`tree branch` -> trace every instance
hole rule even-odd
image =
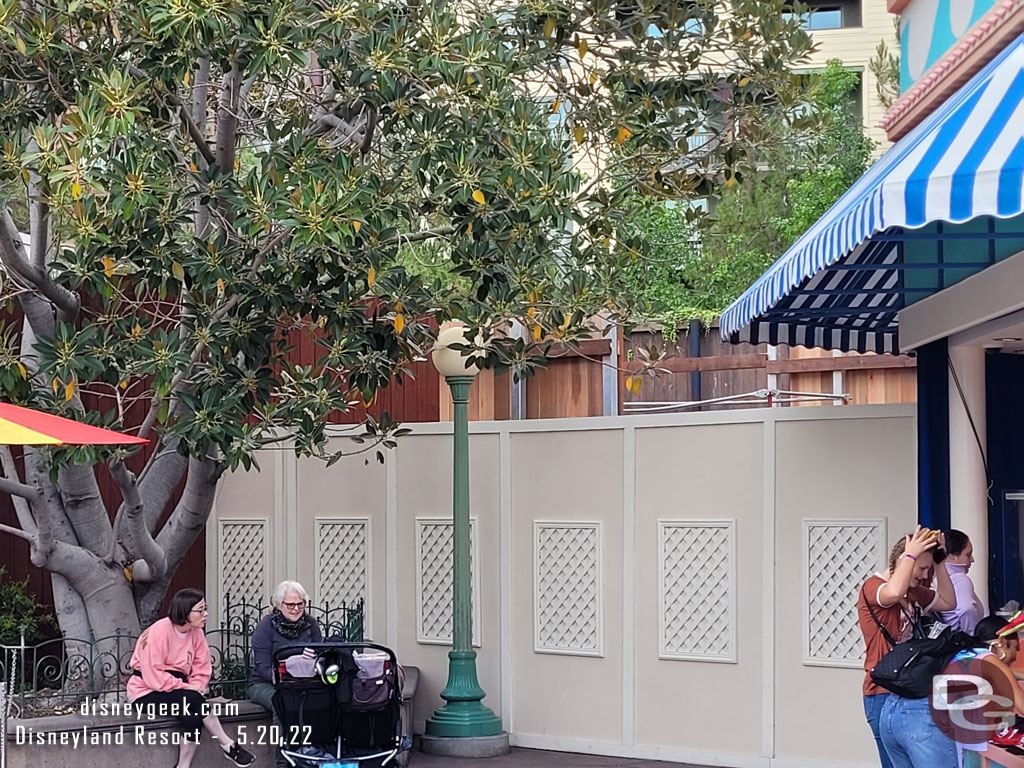
[[[258,75],[252,75],[243,82],[239,92],[238,104],[240,108],[244,108],[244,104],[247,102],[249,94],[253,86],[258,81]]]
[[[334,131],[339,136],[331,142],[331,146],[338,147],[345,146],[360,149],[363,145],[369,123],[366,113],[368,108],[365,104],[360,114],[361,121],[352,124],[331,112],[319,115],[307,129],[307,136],[318,137]]]
[[[200,58],[195,77],[195,84],[192,97],[191,121],[197,126],[205,127],[207,122],[210,66],[210,55],[206,54]],[[210,207],[201,203],[198,195],[195,200],[195,226],[196,236],[201,239],[205,238],[208,232],[210,219]],[[180,108],[184,111],[184,105]]]
[[[36,547],[32,554],[33,563],[38,567],[43,566],[53,549],[55,540],[59,539],[69,544],[77,545],[77,540],[67,516],[57,487],[49,478],[49,474],[40,455],[35,449],[26,447],[24,455],[26,479],[31,483],[42,488],[42,502],[35,505],[36,513],[35,518],[38,528],[38,539]]]
[[[319,97],[317,107],[313,117],[317,119],[326,114],[334,108],[335,104],[335,88],[333,79],[327,83]]]
[[[179,113],[188,130],[190,136],[204,159],[211,164],[215,162],[215,157],[202,131],[193,118],[188,106],[179,94],[170,91],[166,91],[169,102],[179,109]],[[151,81],[149,75],[137,66],[129,65],[129,73],[138,80]]]
[[[397,245],[403,245],[435,238],[440,238],[449,236],[455,233],[458,229],[454,226],[444,226],[415,233],[407,234],[401,234],[385,239],[378,244],[382,246]]]
[[[172,444],[165,446],[161,445],[154,453],[140,475],[139,490],[143,503],[148,531],[153,533],[164,510],[188,467],[188,457],[178,452],[175,440]]]
[[[49,248],[49,229],[50,209],[41,186],[42,180],[34,168],[30,166],[28,170],[29,175],[28,186],[29,211],[30,217],[29,229],[30,235],[30,263],[38,269],[45,270],[48,263],[47,255]],[[37,152],[39,148],[37,142],[32,138],[28,148],[30,152]]]
[[[36,338],[42,336],[53,337],[55,333],[55,314],[52,305],[33,290],[29,290],[19,295],[19,303],[24,314],[25,322],[23,326],[22,345],[22,359],[31,373],[35,373],[38,368],[38,356],[35,352],[35,344]]]
[[[5,477],[0,477],[0,491],[2,491],[32,501],[41,501],[42,495],[39,489]]]
[[[44,296],[68,317],[76,316],[80,307],[78,296],[55,284],[43,269],[37,267],[25,256],[25,248],[15,224],[5,203],[0,202],[0,259],[11,275],[30,288],[35,289]]]
[[[31,535],[20,529],[9,526],[4,524],[0,524],[0,532],[5,532],[22,539],[30,543],[34,543],[34,537]]]
[[[234,61],[230,71],[224,75],[221,88],[221,94],[216,127],[216,161],[222,173],[229,175],[233,174],[237,140],[238,118],[238,105],[241,74],[238,62]]]
[[[55,573],[61,574],[70,581],[73,588],[85,597],[97,588],[89,583],[96,584],[104,574],[106,564],[96,555],[81,547],[67,544],[61,541],[55,541],[54,546],[48,557],[40,567]]]
[[[109,515],[100,495],[93,468],[89,466],[71,464],[60,467],[58,471],[58,484],[64,507],[79,544],[93,554],[108,561],[113,558],[115,541]]]
[[[215,156],[208,143],[202,131],[190,114],[187,106],[183,100],[175,94],[169,94],[169,98],[173,104],[179,108],[182,119],[185,124],[189,134],[203,158],[210,164],[216,162]]]
[[[148,582],[162,577],[166,570],[167,561],[164,552],[155,542],[147,526],[143,503],[140,495],[136,476],[128,470],[122,461],[113,461],[109,466],[111,475],[122,492],[125,513],[117,530],[118,537],[127,554],[130,565],[133,582]]]
[[[31,534],[37,533],[37,527],[33,517],[29,500],[24,496],[14,493],[11,498],[21,529]],[[0,448],[0,464],[6,479],[15,482],[20,482],[14,458],[9,446],[3,444]],[[41,492],[37,498],[41,501]]]
[[[152,582],[138,602],[141,621],[145,622],[156,615],[174,573],[205,526],[213,504],[220,468],[217,462],[211,458],[201,460],[193,457],[189,461],[188,478],[181,498],[167,523],[157,536],[156,542],[166,554],[167,568],[163,577]]]
[[[361,155],[365,155],[370,151],[374,134],[378,120],[377,112],[374,106],[367,104],[367,115],[362,142],[359,149]]]
[[[193,86],[192,98],[191,119],[198,125],[205,125],[207,119],[209,80],[211,61],[211,56],[207,53],[199,58]]]

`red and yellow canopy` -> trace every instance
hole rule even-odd
[[[101,445],[144,444],[149,440],[92,426],[57,416],[5,403],[0,403],[0,445]]]

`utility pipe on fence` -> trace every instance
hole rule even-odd
[[[701,357],[700,335],[702,325],[700,319],[691,319],[689,322],[689,355],[692,359]],[[691,401],[699,401],[702,399],[701,388],[701,374],[700,370],[696,370],[691,373]]]

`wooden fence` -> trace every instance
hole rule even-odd
[[[763,390],[829,395],[848,395],[848,404],[880,404],[916,402],[916,379],[915,360],[910,356],[845,353],[799,347],[722,343],[717,328],[699,331],[698,343],[692,345],[689,333],[681,332],[675,341],[668,341],[657,331],[638,331],[625,338],[620,357],[620,412],[630,412],[629,403],[706,401],[738,396]],[[637,394],[624,387],[628,375],[642,369],[639,350],[652,346],[666,349],[668,357],[656,366],[661,370],[654,376],[641,376],[642,386]],[[824,397],[816,401],[797,402],[792,405],[827,405],[838,401]],[[717,405],[712,407],[755,407],[747,402],[741,406]]]
[[[557,351],[547,366],[521,382],[514,382],[508,373],[481,372],[472,386],[469,407],[471,420],[496,420],[599,416],[628,412],[628,403],[711,400],[769,389],[833,395],[848,394],[850,404],[880,404],[916,401],[916,376],[914,359],[906,356],[841,354],[795,347],[723,343],[716,327],[698,330],[695,345],[684,328],[673,342],[656,331],[636,331],[624,338],[591,340],[578,349]],[[444,421],[452,417],[451,395],[428,359],[412,364],[413,376],[392,383],[367,409],[361,405],[347,413],[336,413],[331,420],[337,423],[358,423],[368,413],[378,418],[384,411],[394,420],[406,423]],[[626,376],[639,368],[637,349],[653,345],[667,350],[667,357],[656,376],[643,376],[640,393],[634,394],[625,389]],[[297,361],[312,364],[316,353],[312,338],[297,331],[290,340]],[[713,407],[751,407],[751,402],[739,406],[717,405]],[[801,405],[830,404],[831,399]],[[699,377],[699,393],[694,385],[694,373]]]

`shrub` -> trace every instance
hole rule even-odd
[[[26,643],[33,644],[44,638],[43,628],[55,626],[55,620],[50,610],[36,600],[35,596],[28,591],[28,580],[15,581],[8,578],[4,569],[0,567],[0,645],[16,645],[20,642],[21,628],[25,628]]]
[[[211,682],[209,687],[211,696],[222,696],[229,699],[243,700],[247,698],[247,690],[250,665],[246,663],[245,659],[233,658],[223,659],[217,675]]]

